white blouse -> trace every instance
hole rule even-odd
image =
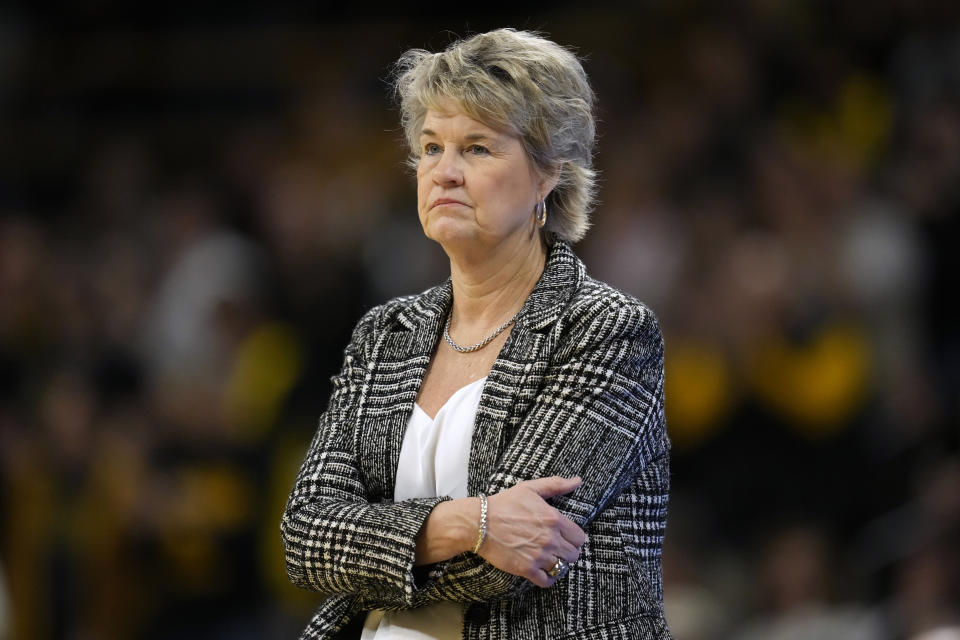
[[[416,404],[407,426],[399,457],[394,496],[396,503],[411,498],[446,496],[456,499],[467,496],[467,471],[474,423],[486,376],[458,389],[441,408],[433,419]],[[462,636],[462,607],[454,602],[438,602],[421,608],[403,611],[371,611],[366,620],[360,640],[459,640]]]

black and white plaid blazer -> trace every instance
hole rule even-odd
[[[414,571],[415,539],[429,513],[445,497],[393,501],[395,476],[405,428],[453,299],[450,280],[419,295],[399,298],[371,310],[360,320],[346,349],[342,371],[334,378],[332,395],[293,487],[281,524],[288,573],[294,584],[327,594],[301,639],[332,638],[371,609],[406,609],[444,600],[464,603],[464,640],[567,639],[669,639],[662,606],[661,551],[668,502],[669,450],[663,407],[663,342],[656,318],[644,304],[590,277],[567,243],[551,245],[543,275],[524,306],[487,379],[476,416],[468,472],[469,494],[493,494],[524,480],[554,475],[583,477],[583,484],[572,494],[551,499],[552,504],[584,529],[588,538],[568,575],[546,590],[501,571],[469,552],[433,566],[426,575]]]

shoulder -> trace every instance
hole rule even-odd
[[[649,306],[630,295],[602,282],[586,277],[572,297],[557,327],[558,335],[554,357],[556,362],[571,362],[588,363],[592,366],[607,370],[615,370],[651,388],[657,388],[662,379],[664,344],[658,318]]]
[[[565,333],[572,337],[603,339],[631,338],[639,340],[662,342],[659,320],[653,310],[643,302],[628,294],[610,285],[586,276],[571,299],[564,316],[566,326]]]
[[[379,334],[394,327],[399,323],[408,324],[414,319],[422,318],[426,314],[441,313],[444,307],[444,301],[449,295],[449,281],[430,288],[418,294],[399,296],[373,307],[364,313],[355,325],[351,339],[351,346],[359,353],[365,353]]]

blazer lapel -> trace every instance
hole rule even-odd
[[[441,331],[443,322],[452,299],[452,287],[449,281],[427,291],[402,308],[378,337],[371,355],[371,370],[368,376],[369,385],[358,422],[361,427],[356,430],[356,445],[361,473],[373,501],[393,500],[398,461],[407,424]]]
[[[558,242],[551,246],[543,274],[521,311],[516,323],[489,374],[478,409],[471,446],[468,479],[468,490],[471,495],[492,490],[488,483],[507,444],[530,407],[540,389],[556,343],[557,331],[551,331],[573,293],[580,285],[584,276],[584,267],[567,244]]]

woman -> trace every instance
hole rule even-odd
[[[668,638],[662,607],[660,556],[668,492],[668,443],[664,422],[662,338],[655,317],[643,304],[589,277],[568,244],[583,237],[592,196],[593,95],[577,57],[554,43],[532,33],[502,29],[457,42],[440,54],[412,50],[401,59],[397,84],[404,128],[417,175],[419,219],[426,236],[442,245],[451,262],[450,280],[417,296],[395,299],[366,313],[355,329],[329,403],[294,486],[282,522],[288,572],[294,584],[328,594],[302,637],[423,638]]]

